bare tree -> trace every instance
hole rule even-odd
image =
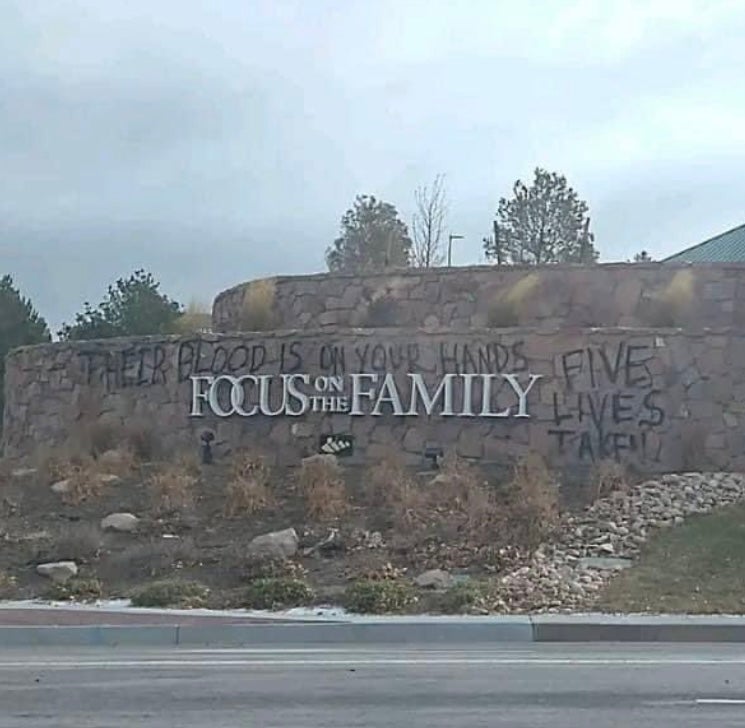
[[[415,191],[415,210],[412,221],[412,265],[416,267],[430,267],[440,265],[445,261],[445,239],[444,234],[447,209],[447,198],[444,183],[444,175],[437,175],[431,186],[420,186]]]

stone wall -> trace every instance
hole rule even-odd
[[[146,427],[169,450],[197,448],[198,436],[206,427],[215,431],[218,454],[242,445],[261,446],[279,462],[289,464],[319,449],[321,435],[352,435],[355,442],[350,462],[369,462],[390,448],[405,452],[412,464],[421,463],[424,447],[438,446],[487,463],[505,464],[531,449],[544,453],[556,468],[577,468],[610,457],[645,471],[745,467],[745,335],[730,331],[685,332],[678,330],[576,329],[553,330],[527,329],[418,332],[393,328],[340,332],[311,331],[258,335],[210,335],[197,339],[163,338],[51,344],[17,350],[7,360],[4,444],[7,455],[14,456],[62,443],[83,426]],[[312,407],[311,395],[317,408],[358,410],[360,414],[300,410]],[[212,377],[219,377],[213,404],[206,398]],[[246,377],[235,390],[225,376]],[[253,409],[280,410],[284,412],[271,417]],[[258,394],[265,384],[267,397],[262,403]],[[453,401],[444,402],[449,387]]]
[[[218,295],[213,308],[213,330],[219,332],[278,329],[397,326],[433,330],[438,328],[528,326],[548,329],[562,327],[638,327],[682,326],[689,329],[722,328],[745,325],[745,264],[700,264],[692,266],[653,263],[649,264],[607,264],[588,266],[477,267],[416,269],[367,276],[325,275],[271,278],[273,289],[273,316],[257,325],[255,316],[245,316],[247,293],[256,283],[243,284]]]

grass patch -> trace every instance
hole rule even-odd
[[[417,601],[417,597],[412,587],[406,582],[391,580],[376,580],[364,579],[353,582],[346,590],[344,597],[344,604],[349,611],[364,614],[406,613]]]
[[[276,578],[269,577],[254,580],[245,590],[241,600],[241,606],[251,609],[262,609],[273,610],[290,608],[310,604],[314,598],[314,592],[306,582],[300,579],[282,577]]]
[[[197,608],[206,607],[209,594],[209,589],[198,582],[190,581],[173,580],[169,579],[151,583],[135,591],[131,599],[132,605],[139,607],[166,607]]]
[[[724,508],[715,513],[692,517],[680,526],[659,532],[643,549],[639,559],[633,566],[614,577],[599,598],[597,606],[606,611],[631,612],[698,613],[706,614],[729,613],[745,613],[745,570],[741,567],[745,553],[745,505]]]

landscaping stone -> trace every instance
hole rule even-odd
[[[52,492],[59,494],[65,494],[69,492],[70,487],[70,483],[69,479],[65,479],[54,483],[51,487]]]
[[[249,556],[257,558],[276,559],[286,559],[295,555],[298,549],[299,539],[294,527],[278,531],[272,532],[255,537],[249,544],[248,549]]]
[[[75,562],[71,561],[61,561],[57,562],[50,562],[37,565],[36,570],[38,574],[52,580],[54,583],[63,584],[78,574],[78,568]]]
[[[102,519],[100,525],[102,530],[111,530],[121,532],[132,532],[136,531],[139,523],[139,518],[131,513],[121,512],[111,514]]]
[[[424,572],[414,579],[415,584],[422,588],[445,589],[452,587],[456,582],[453,576],[447,571],[440,569],[433,569]]]
[[[12,471],[11,474],[12,478],[21,479],[29,477],[34,475],[38,472],[36,468],[19,468]]]

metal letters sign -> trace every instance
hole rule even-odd
[[[359,373],[341,376],[320,376],[313,378],[306,374],[256,375],[198,375],[190,377],[192,384],[191,417],[202,417],[208,411],[220,418],[233,416],[250,417],[260,414],[266,416],[300,416],[309,412],[342,413],[354,416],[370,415],[377,416],[389,412],[396,416],[432,415],[445,417],[528,418],[528,395],[542,375],[508,373],[466,374],[445,374],[431,390],[420,373],[408,373],[404,384],[397,383],[393,374]]]

